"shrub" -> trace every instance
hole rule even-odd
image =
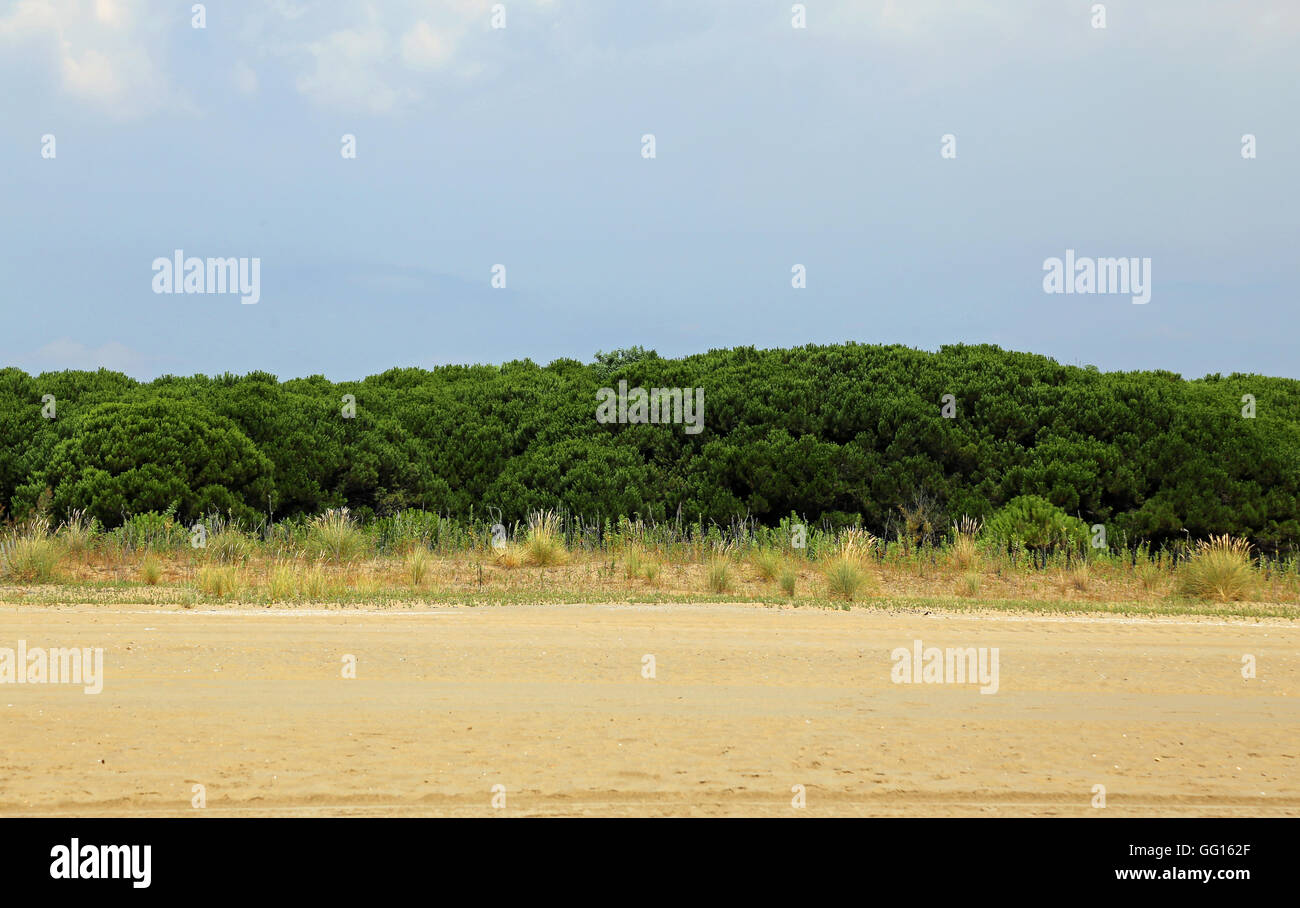
[[[981,588],[981,578],[977,573],[965,573],[957,583],[955,589],[956,595],[963,597],[973,598],[978,596]]]
[[[1089,527],[1081,520],[1070,516],[1047,500],[1034,495],[1024,495],[1011,500],[991,518],[985,528],[990,536],[1005,545],[1019,545],[1034,554],[1036,562],[1060,548],[1077,548],[1087,543]]]
[[[1255,583],[1255,576],[1251,561],[1249,544],[1245,539],[1232,538],[1225,534],[1198,542],[1196,554],[1178,569],[1179,591],[1195,598],[1226,602],[1247,598]]]

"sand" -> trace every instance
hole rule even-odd
[[[103,647],[105,687],[97,696],[70,685],[0,683],[0,815],[821,816],[1300,816],[1300,624],[1249,621],[984,616],[727,605],[450,607],[424,611],[296,610],[217,611],[91,606],[60,608],[0,605],[0,647]],[[891,652],[921,639],[925,646],[999,648],[999,690],[988,695],[972,684],[902,684],[891,681]],[[1245,653],[1256,658],[1257,678],[1241,677]],[[343,678],[344,655],[356,656],[356,679]],[[642,677],[645,655],[654,655],[655,678]],[[193,807],[201,784],[205,807]]]

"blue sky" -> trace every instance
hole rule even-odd
[[[1091,1],[831,0],[807,2],[807,29],[791,28],[791,2],[506,0],[506,29],[491,28],[492,2],[207,3],[206,29],[193,29],[189,3],[25,0],[0,4],[0,288],[0,362],[32,370],[111,367],[135,376],[253,371],[350,379],[400,366],[574,357],[637,343],[671,356],[748,343],[764,347],[853,341],[921,346],[986,342],[1107,369],[1166,368],[1191,376],[1236,371],[1300,377],[1296,327],[1300,192],[1300,5],[1291,0],[1106,2],[1106,29],[1093,28]],[[1082,256],[1151,257],[1153,299],[1141,307],[1122,295],[1054,296],[1042,292],[1043,261],[1072,247]],[[245,307],[235,296],[153,294],[151,262],[180,248],[188,255],[261,258],[261,302]],[[793,264],[807,266],[807,289],[790,287]],[[957,158],[940,157],[942,135],[956,135]],[[342,134],[356,136],[357,158],[340,156]],[[1244,133],[1256,135],[1258,158],[1241,157]],[[507,288],[490,287],[495,263],[507,267]],[[656,135],[656,158],[640,155],[645,133]],[[42,157],[42,135],[55,135],[56,158]]]

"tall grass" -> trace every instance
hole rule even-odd
[[[161,581],[163,574],[163,567],[161,561],[157,556],[150,553],[142,560],[139,570],[139,577],[141,581],[150,586],[156,585]]]
[[[1256,579],[1251,560],[1251,547],[1248,541],[1224,535],[1198,542],[1196,551],[1191,560],[1181,566],[1178,572],[1179,592],[1194,598],[1225,602],[1235,601],[1247,598],[1255,587]]]
[[[950,561],[953,567],[961,571],[968,571],[975,570],[978,566],[979,554],[976,542],[976,538],[982,526],[981,522],[964,515],[954,526],[954,538],[949,554]]]
[[[779,578],[779,585],[785,595],[790,598],[794,598],[798,582],[798,573],[793,567],[785,567],[781,572]]]
[[[412,586],[418,588],[422,586],[432,569],[433,565],[433,560],[429,550],[420,544],[418,544],[408,552],[405,559],[405,565],[408,577]]]
[[[24,583],[48,583],[59,578],[59,566],[63,556],[63,550],[59,541],[49,536],[47,523],[37,521],[20,531],[13,533],[0,543],[0,575],[7,579]]]
[[[252,555],[255,549],[254,540],[235,527],[226,525],[206,538],[205,551],[211,559],[224,564],[235,564],[244,562]]]
[[[87,518],[84,509],[72,509],[59,529],[57,535],[68,554],[74,557],[81,557],[88,553],[94,546],[99,530],[97,522],[92,518]]]
[[[560,565],[566,563],[569,554],[564,544],[560,528],[560,519],[554,511],[541,511],[530,516],[527,534],[524,545],[524,560],[528,565],[544,567]]]
[[[227,598],[237,595],[242,586],[240,575],[232,565],[205,565],[199,569],[196,579],[196,587],[204,594],[221,598]]]
[[[861,559],[842,553],[829,558],[822,567],[830,597],[852,601],[860,592],[873,586],[871,575],[864,569]]]
[[[313,519],[308,525],[305,546],[307,554],[338,564],[347,564],[357,560],[366,552],[367,544],[365,536],[346,508],[329,510]]]
[[[709,592],[716,593],[728,593],[732,587],[731,564],[729,558],[719,557],[711,560],[706,566],[705,579],[705,585]]]
[[[783,560],[781,556],[776,550],[769,548],[760,548],[755,553],[751,560],[760,577],[765,581],[772,581],[779,575],[783,566]]]

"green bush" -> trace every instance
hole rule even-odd
[[[1076,550],[1086,545],[1089,539],[1089,528],[1083,521],[1070,516],[1047,500],[1034,495],[1023,495],[1014,499],[994,514],[985,526],[985,534],[1007,546],[1020,545],[1040,559],[1059,549]]]

